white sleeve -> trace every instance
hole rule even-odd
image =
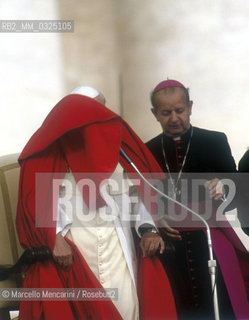
[[[148,224],[152,226],[157,230],[156,226],[153,219],[151,215],[145,206],[143,202],[139,196],[139,199],[137,204],[136,202],[135,209],[135,213],[137,216],[137,218],[135,224],[135,229],[139,237],[140,237],[140,235],[138,231],[139,227],[140,227],[144,224]]]
[[[57,235],[60,231],[63,237],[64,237],[67,233],[71,227],[72,223],[73,222],[71,218],[69,218],[64,208],[64,206],[59,203],[58,204],[58,209],[57,220],[56,229],[56,233]]]

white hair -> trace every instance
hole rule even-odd
[[[100,95],[102,94],[95,88],[90,86],[79,86],[75,88],[71,93],[72,94],[79,94],[87,96],[91,98],[95,98]]]
[[[78,86],[70,93],[73,94],[80,94],[94,99],[100,103],[104,105],[105,105],[106,101],[104,95],[99,91],[95,88],[90,86]]]

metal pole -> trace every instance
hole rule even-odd
[[[218,298],[217,293],[216,276],[217,264],[213,257],[213,252],[211,236],[210,230],[208,227],[207,232],[207,236],[209,252],[209,259],[208,264],[209,272],[211,280],[211,285],[213,297],[213,304],[214,310],[215,320],[219,320],[219,313]]]

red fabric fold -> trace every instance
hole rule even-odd
[[[138,286],[139,290],[138,294],[140,305],[140,319],[147,320],[155,320],[153,319],[162,320],[166,319],[169,320],[177,319],[176,315],[175,304],[174,299],[172,294],[168,294],[168,288],[170,288],[169,281],[161,263],[159,259],[155,258],[144,258],[146,259],[141,258],[140,261],[139,269]]]

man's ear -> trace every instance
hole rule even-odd
[[[155,108],[151,108],[151,111],[155,117],[157,121],[159,121],[158,116],[158,110]]]
[[[157,120],[157,109],[153,108],[151,108],[151,111]]]

